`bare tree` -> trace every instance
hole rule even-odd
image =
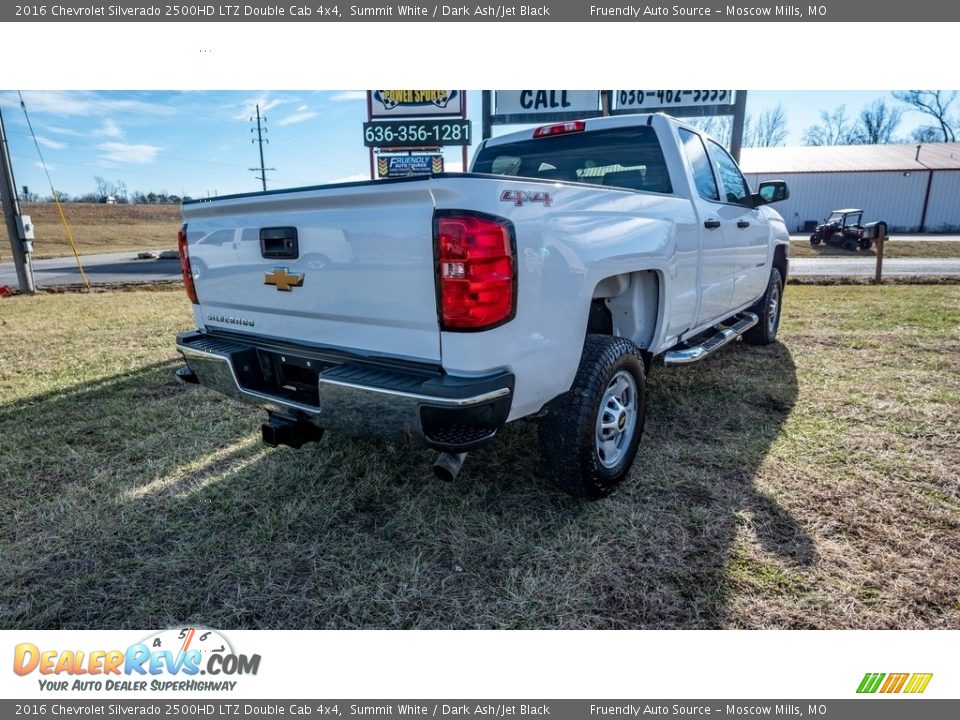
[[[938,139],[943,142],[955,142],[957,138],[957,127],[960,123],[960,118],[954,120],[950,119],[950,110],[951,106],[957,98],[957,91],[908,90],[892,92],[894,98],[906,104],[914,110],[935,118],[934,128],[939,128],[941,135]]]
[[[821,123],[804,129],[803,139],[804,143],[809,146],[842,145],[855,144],[856,140],[855,128],[851,123],[846,113],[846,105],[840,105],[832,113],[821,111]]]
[[[744,135],[744,147],[771,147],[784,145],[788,134],[786,117],[782,104],[778,103],[776,107],[761,113],[758,119],[754,120],[752,116],[748,115],[745,122]]]
[[[103,199],[112,194],[113,184],[101,176],[94,176],[94,180],[96,185],[96,192],[99,199]]]
[[[900,124],[903,113],[901,109],[888,106],[884,99],[878,99],[862,110],[859,116],[859,123],[854,132],[855,143],[870,144],[885,144],[897,142],[895,135],[896,131]]]
[[[914,142],[921,143],[934,143],[942,141],[942,136],[940,128],[929,125],[925,125],[917,128],[911,133],[911,138]]]
[[[712,116],[686,119],[688,122],[714,138],[724,145],[729,147],[732,131],[732,117],[728,115],[726,116]]]

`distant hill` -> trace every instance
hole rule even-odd
[[[166,249],[175,249],[177,232],[181,222],[180,205],[149,205],[78,203],[63,203],[62,207],[80,254]],[[46,203],[21,203],[22,212],[31,216],[35,226],[34,258],[60,257],[72,255],[55,203]],[[0,255],[4,261],[11,259],[8,244],[5,238],[0,243]]]

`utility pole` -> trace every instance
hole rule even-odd
[[[256,128],[257,138],[251,142],[257,142],[259,146],[260,168],[249,168],[250,171],[261,173],[256,178],[262,181],[263,192],[267,190],[266,175],[266,171],[275,171],[275,168],[265,168],[263,147],[264,143],[269,143],[269,140],[263,138],[263,134],[267,132],[267,128],[261,126],[261,117],[258,103],[256,106]],[[265,124],[267,120],[264,116],[262,122]],[[251,123],[255,118],[251,117]],[[253,132],[253,127],[250,131]]]
[[[26,233],[21,230],[21,211],[17,194],[3,121],[2,112],[0,112],[0,199],[5,218],[7,232],[9,237],[20,290],[23,294],[33,294],[35,290],[29,253],[26,252],[22,238]]]
[[[731,136],[730,153],[736,162],[739,164],[745,124],[747,90],[737,90],[736,92]]]
[[[482,140],[490,139],[492,128],[491,117],[493,113],[492,90],[482,90]]]

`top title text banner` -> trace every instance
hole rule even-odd
[[[354,4],[308,0],[304,2],[283,2],[256,0],[238,4],[215,2],[165,4],[134,0],[115,0],[111,2],[64,0],[60,2],[3,5],[0,9],[0,22],[116,22],[120,21],[195,22],[256,21],[327,23],[350,22],[482,22],[497,21],[520,22],[735,22],[752,21],[775,22],[948,22],[960,20],[960,4],[931,0],[814,0],[814,4],[778,4],[766,2],[710,2],[687,0],[666,4],[632,4],[628,2],[584,2],[580,0],[555,0],[526,3],[450,3],[424,2],[400,3],[375,0]]]

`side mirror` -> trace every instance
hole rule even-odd
[[[789,198],[789,189],[785,181],[775,180],[761,182],[758,187],[758,191],[752,195],[755,205],[762,205],[775,203],[785,200]]]

